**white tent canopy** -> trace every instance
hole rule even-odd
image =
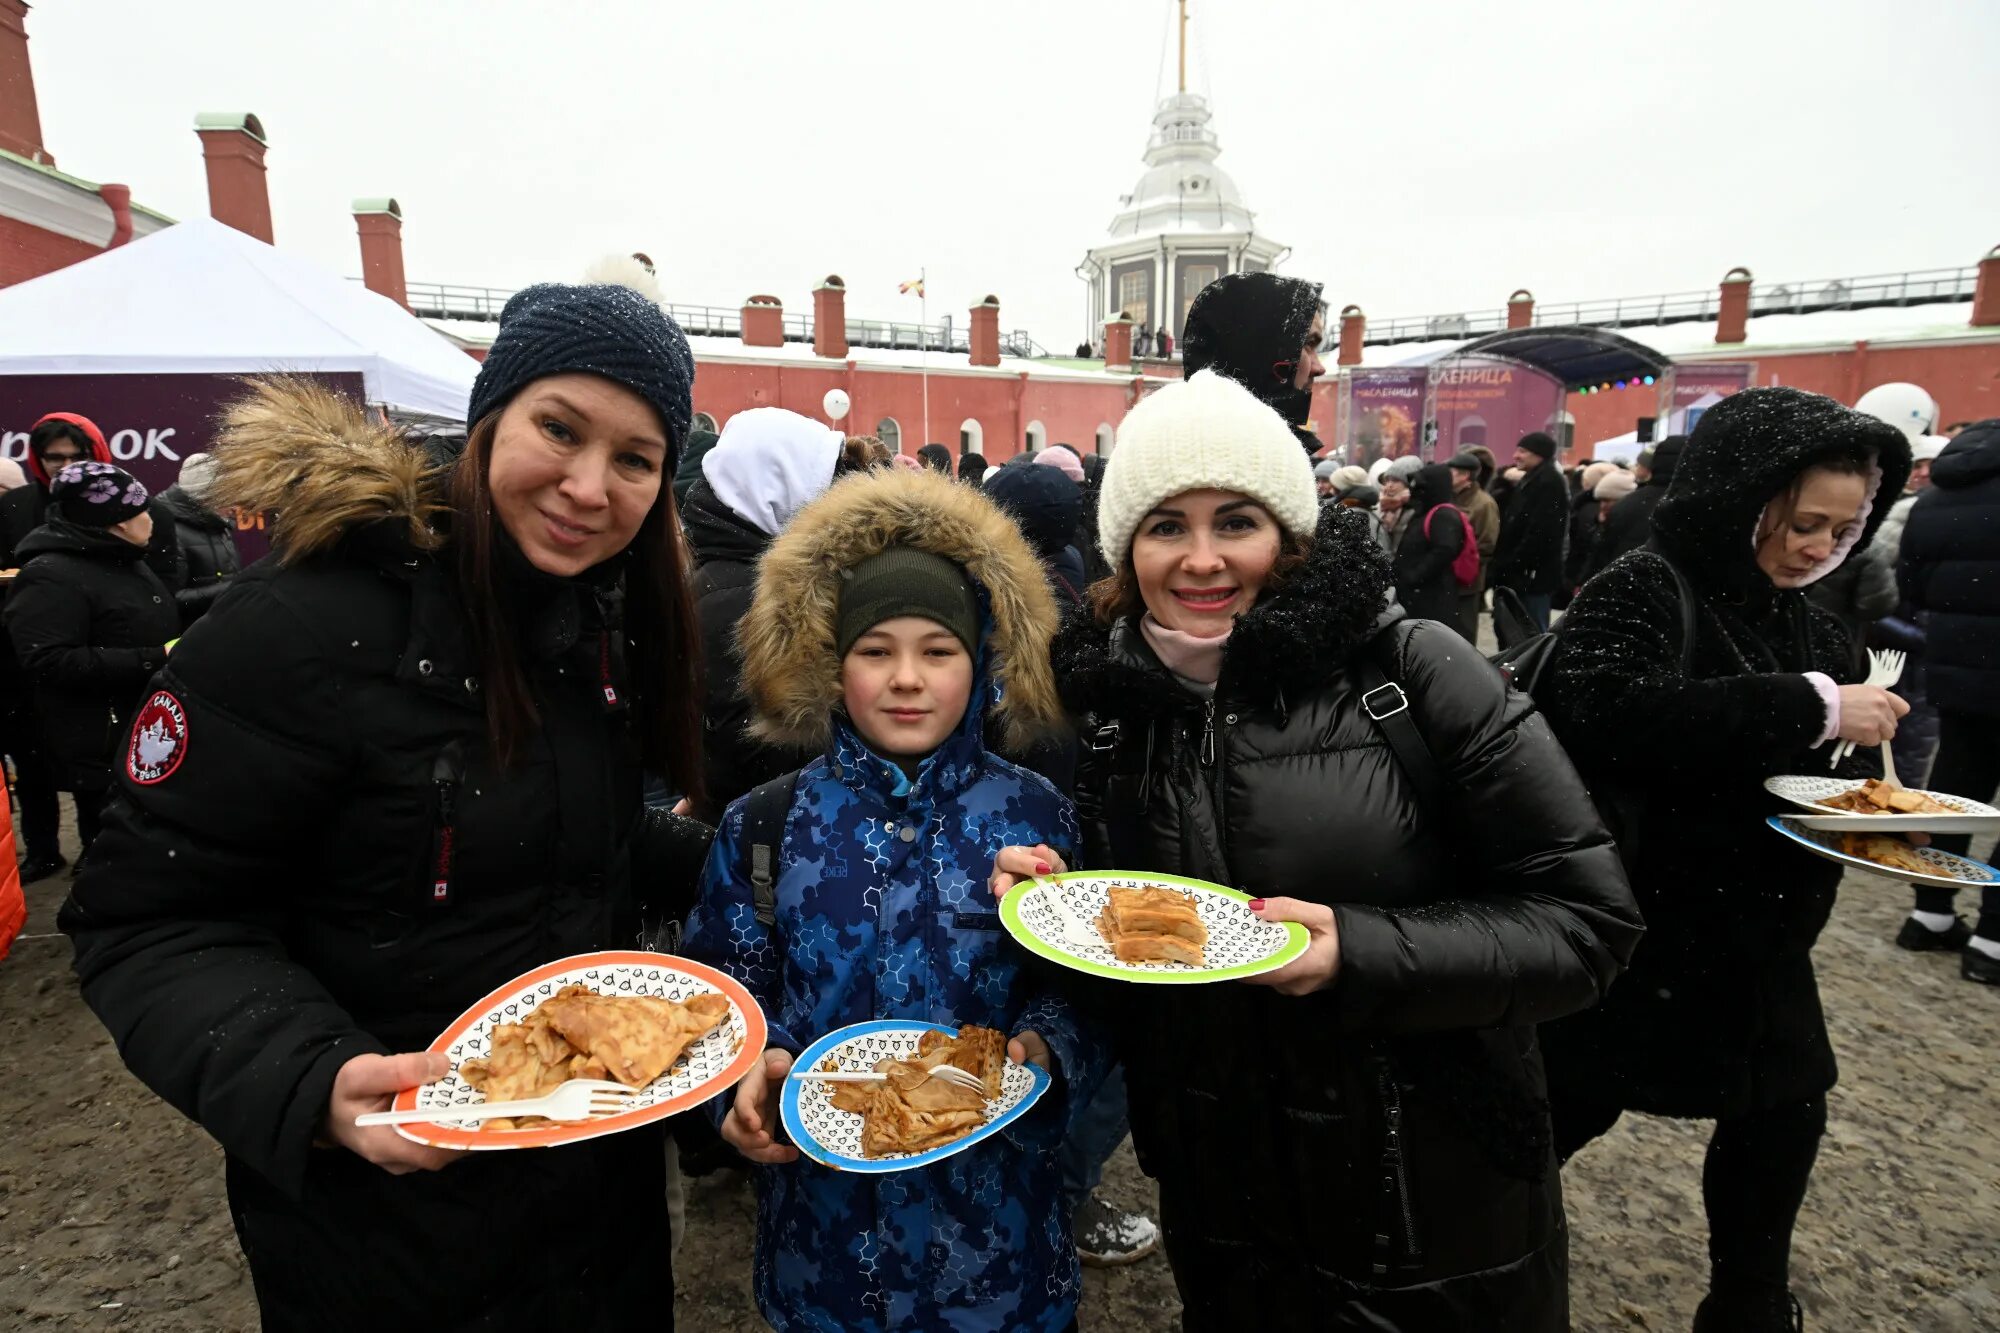
[[[411,412],[462,421],[479,364],[390,299],[213,220],[192,219],[55,272],[0,291],[0,375],[61,374],[153,374],[360,373],[368,401]]]

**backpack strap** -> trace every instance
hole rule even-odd
[[[798,774],[793,772],[761,784],[749,794],[744,823],[744,840],[749,852],[754,914],[759,925],[769,928],[776,920],[776,875],[788,815],[795,796]]]
[[[1351,664],[1362,686],[1361,708],[1381,733],[1425,809],[1442,813],[1450,787],[1446,774],[1410,716],[1408,695],[1389,673],[1397,665],[1391,632],[1386,630],[1375,635]]]

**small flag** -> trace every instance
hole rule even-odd
[[[920,278],[915,280],[905,281],[899,285],[899,294],[915,294],[922,298],[925,294],[924,280]]]

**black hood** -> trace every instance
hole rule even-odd
[[[154,499],[177,520],[211,531],[222,531],[230,527],[230,521],[204,505],[195,497],[176,484],[159,493]]]
[[[2000,418],[1990,418],[1966,427],[1946,448],[1932,464],[1931,477],[1933,485],[1949,490],[1972,486],[2000,475]]]
[[[1823,396],[1787,387],[1745,389],[1705,412],[1680,454],[1671,483],[1654,516],[1653,531],[1660,544],[1691,580],[1728,595],[1741,596],[1772,586],[1755,563],[1754,537],[1766,506],[1816,461],[1859,449],[1872,454],[1877,469],[1863,530],[1841,558],[1865,547],[1886,516],[1890,501],[1900,493],[1911,469],[1910,443],[1899,429]]]
[[[1446,464],[1432,463],[1422,467],[1411,481],[1409,487],[1411,495],[1410,508],[1419,515],[1425,514],[1438,505],[1451,502],[1453,497],[1451,471]]]
[[[137,561],[145,555],[144,549],[127,542],[106,529],[80,526],[52,514],[46,521],[29,533],[16,548],[15,560],[23,565],[36,555],[57,552],[83,555],[103,559]]]
[[[1005,467],[988,475],[983,493],[1012,517],[1040,559],[1051,560],[1073,543],[1083,508],[1082,489],[1054,466]]]
[[[1227,275],[1203,288],[1188,311],[1180,347],[1185,375],[1190,378],[1203,369],[1212,368],[1245,386],[1258,398],[1279,412],[1295,430],[1303,432],[1311,412],[1311,390],[1293,388],[1294,367],[1309,337],[1314,318],[1322,309],[1321,284],[1268,273],[1244,273]]]
[[[754,562],[773,539],[727,507],[714,493],[706,479],[698,475],[691,485],[681,506],[682,524],[694,552],[696,567],[716,560]]]
[[[1328,504],[1322,508],[1307,562],[1236,621],[1224,654],[1223,681],[1245,697],[1299,697],[1331,678],[1377,631],[1403,616],[1391,593],[1392,580],[1388,556],[1374,538],[1365,512]],[[1091,617],[1078,617],[1058,634],[1052,653],[1058,684],[1072,713],[1116,710],[1132,702],[1149,711],[1168,711],[1185,706],[1192,697],[1162,672],[1137,669],[1133,659],[1146,656],[1124,646],[1143,642],[1130,621],[1108,629]]]
[[[1668,485],[1677,469],[1680,458],[1688,442],[1688,437],[1684,435],[1671,435],[1658,442],[1653,448],[1653,458],[1651,463],[1652,483],[1663,486]]]
[[[691,430],[679,458],[672,484],[676,502],[684,506],[691,488],[703,477],[702,460],[719,439],[715,432],[702,429]]]

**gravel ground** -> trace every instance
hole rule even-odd
[[[1811,1329],[1883,1333],[1963,1333],[2000,1328],[2000,1126],[1993,1044],[2000,994],[1959,981],[1955,958],[1904,955],[1889,944],[1908,899],[1899,885],[1852,876],[1819,951],[1823,991],[1844,1073],[1830,1104],[1832,1124],[1799,1228],[1793,1277]],[[140,1328],[152,1333],[207,1333],[256,1327],[250,1284],[226,1214],[218,1150],[134,1081],[77,995],[63,939],[24,938],[0,970],[0,1031],[10,1072],[0,1091],[0,1328]],[[1579,1157],[1564,1179],[1570,1208],[1575,1326],[1581,1330],[1685,1330],[1704,1286],[1704,1227],[1698,1190],[1704,1126],[1633,1117]],[[679,1259],[678,1324],[685,1329],[723,1333],[763,1328],[749,1301],[747,1256],[753,1218],[748,1189],[731,1173],[690,1184],[689,1229]],[[1156,1258],[1125,1269],[1088,1273],[1084,1328],[1163,1330],[1176,1324],[1177,1301],[1165,1261]],[[1110,1194],[1130,1207],[1149,1204],[1152,1190],[1123,1149],[1107,1174]],[[47,936],[65,881],[30,885],[30,936]]]

